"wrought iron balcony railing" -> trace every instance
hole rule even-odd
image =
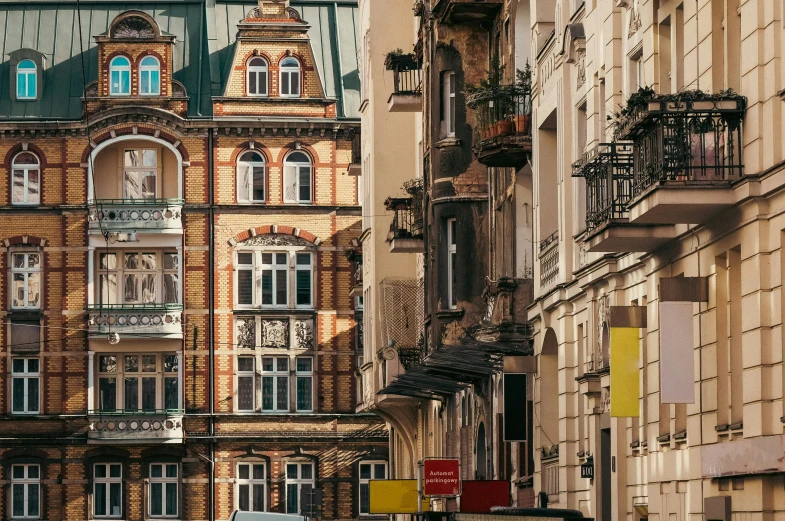
[[[546,288],[552,285],[557,279],[559,275],[559,263],[558,230],[540,242],[539,254],[540,268],[540,282],[541,288]]]
[[[619,142],[617,143],[602,143],[587,153],[578,161],[572,164],[574,177],[583,177],[586,181],[586,223],[588,232],[612,221],[625,220],[629,217],[627,205],[632,197],[632,185],[633,147],[631,142]]]
[[[89,230],[123,231],[128,230],[182,230],[182,217],[183,199],[100,199],[88,201],[89,215],[88,213]]]
[[[515,85],[504,85],[472,95],[468,101],[469,105],[475,108],[477,115],[476,141],[484,141],[498,136],[515,135],[531,136],[531,91]]]
[[[385,68],[393,72],[394,84],[394,94],[401,95],[420,95],[422,92],[421,63],[417,60],[414,54],[401,54],[389,53],[385,61]]]
[[[634,159],[632,189],[632,198],[637,197],[653,185],[665,182],[682,182],[686,185],[727,185],[743,177],[741,126],[746,107],[746,98],[734,94],[712,95],[694,92],[689,95],[674,95],[654,97],[639,109],[633,112],[620,134],[621,138],[631,140],[634,144]]]
[[[403,187],[411,196],[403,198],[388,198],[385,202],[386,209],[394,212],[393,220],[390,227],[390,231],[388,235],[388,241],[399,239],[422,239],[424,227],[423,222],[423,186],[422,179],[414,179],[407,182]]]

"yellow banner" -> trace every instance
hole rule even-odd
[[[612,417],[639,417],[639,397],[640,393],[639,372],[639,329],[626,327],[611,327],[610,332],[610,413]]]
[[[369,480],[370,500],[369,514],[409,514],[428,510],[429,501],[424,497],[422,505],[419,510],[417,504],[418,492],[416,479],[408,480]]]

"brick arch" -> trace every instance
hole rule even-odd
[[[3,244],[7,247],[18,246],[30,246],[45,247],[47,243],[47,239],[41,238],[35,236],[29,235],[20,235],[18,236],[14,236],[3,240]]]
[[[159,61],[159,65],[162,71],[165,63],[165,58],[159,53],[155,51],[150,49],[146,49],[138,54],[135,61],[132,61],[132,67],[138,68],[142,59],[148,56],[153,56]]]
[[[244,152],[253,150],[259,152],[264,158],[265,162],[269,164],[273,161],[273,155],[271,150],[265,145],[255,140],[249,140],[235,147],[231,155],[231,161],[235,168],[239,157]]]
[[[4,159],[4,163],[8,168],[10,170],[11,161],[17,154],[25,151],[33,153],[39,158],[41,169],[45,168],[48,164],[45,154],[41,148],[32,143],[20,142],[10,148],[6,154]]]
[[[311,233],[306,230],[285,225],[272,225],[270,226],[263,226],[250,229],[239,233],[229,240],[229,244],[233,246],[250,238],[255,236],[262,235],[277,234],[290,235],[304,240],[318,246],[323,242],[322,239]]]
[[[253,57],[260,57],[266,60],[269,68],[278,64],[273,59],[271,55],[267,52],[259,49],[255,49],[245,53],[240,59],[241,67],[244,71],[247,66],[248,61]]]
[[[289,57],[297,59],[299,62],[302,70],[311,70],[311,66],[307,62],[305,55],[301,53],[290,50],[287,50],[280,53],[277,57],[274,62],[276,67],[280,68],[281,63],[284,59]]]
[[[311,159],[315,170],[317,164],[322,163],[315,149],[310,145],[300,142],[293,141],[282,146],[276,162],[282,165],[287,155],[293,152],[300,151],[304,151]]]

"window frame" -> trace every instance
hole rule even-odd
[[[267,189],[267,175],[266,160],[263,154],[257,150],[253,149],[248,149],[239,154],[236,167],[237,191],[238,203],[266,203]],[[254,184],[256,172],[255,168],[261,168],[262,184],[262,198],[258,199],[254,197],[255,193]],[[247,161],[242,158],[249,153],[257,154],[261,159],[261,161]],[[243,169],[250,170],[243,181]]]
[[[303,485],[309,485],[314,489],[316,484],[316,466],[314,461],[295,461],[290,460],[285,461],[284,498],[285,506],[284,504],[285,513],[290,513],[299,514],[300,502],[299,501]],[[290,497],[289,490],[290,485],[297,487],[296,504],[296,512],[290,512],[289,507],[290,503],[289,501]],[[311,467],[311,477],[307,479],[301,478],[303,467]],[[289,465],[296,465],[298,470],[297,473],[297,478],[290,478],[289,469]]]
[[[285,247],[274,247],[262,249],[238,246],[234,253],[234,275],[233,279],[234,303],[235,309],[272,309],[309,310],[314,309],[316,300],[315,281],[316,250],[307,246]],[[298,304],[297,292],[298,288],[297,273],[310,271],[310,300],[308,304]],[[262,280],[265,271],[271,271],[273,284],[272,290],[273,304],[264,304]],[[277,279],[275,273],[285,272],[287,297],[285,304],[279,304],[275,283]],[[250,279],[251,289],[251,302],[240,302],[242,284],[248,284],[247,275],[245,281],[240,280],[240,275],[242,271],[251,273]],[[285,265],[275,263],[271,264],[262,263],[264,254],[272,254],[274,262],[278,254],[287,254],[287,261]],[[310,255],[310,264],[297,264],[298,255]],[[251,263],[239,263],[242,254],[250,254]]]
[[[237,462],[235,467],[236,471],[235,488],[235,495],[236,499],[235,504],[236,509],[240,511],[257,512],[268,512],[268,502],[267,495],[268,491],[267,482],[267,462],[259,460],[244,460]],[[262,487],[262,500],[263,504],[261,510],[255,510],[253,507],[254,489],[257,485]],[[240,488],[244,486],[248,486],[248,510],[243,510],[241,507]],[[248,478],[240,478],[240,466],[248,466]],[[262,466],[262,478],[254,478],[254,466]]]
[[[445,137],[454,137],[456,132],[456,93],[457,89],[455,72],[450,70],[442,72],[442,119]]]
[[[12,206],[35,206],[41,204],[42,181],[42,175],[41,160],[38,155],[28,150],[22,150],[13,156],[10,169],[11,177],[11,190],[10,197]],[[15,201],[14,192],[16,172],[21,171],[22,179],[23,197],[23,201]],[[30,172],[36,172],[38,176],[38,190],[36,200],[31,200],[29,189],[30,187]],[[37,162],[35,164],[17,163],[18,157],[28,154],[35,158]]]
[[[12,415],[28,416],[41,414],[41,387],[42,383],[41,372],[41,362],[39,357],[15,357],[11,359],[11,390],[10,411]],[[15,410],[14,406],[15,384],[16,380],[22,380],[23,400],[24,405],[23,410]],[[37,391],[36,406],[35,410],[30,410],[29,404],[30,394],[30,384],[31,380],[36,380]],[[15,366],[17,361],[23,361],[23,372],[17,372]],[[30,362],[34,360],[37,364],[37,371],[30,371]]]
[[[130,96],[132,92],[132,71],[131,60],[127,56],[121,55],[117,55],[110,60],[109,67],[109,95],[112,96],[121,97]],[[118,74],[118,91],[114,90],[113,82],[112,78],[115,72]],[[122,81],[124,75],[127,79],[128,88],[126,92],[122,90]],[[115,63],[122,59],[125,60],[127,65],[119,65]]]
[[[252,56],[246,63],[246,95],[249,97],[269,97],[269,64],[267,60],[260,56]],[[256,75],[256,82],[257,92],[251,92],[251,76]],[[252,65],[251,63],[256,60],[260,60],[264,65]],[[260,76],[263,72],[264,76],[264,83],[260,82]],[[264,88],[264,92],[259,92],[259,87],[263,84]]]
[[[263,356],[260,370],[261,380],[261,400],[260,409],[262,413],[269,414],[275,414],[288,413],[292,411],[291,380],[291,358],[288,356]],[[265,408],[265,387],[264,383],[267,378],[272,379],[272,408]],[[285,408],[279,408],[280,397],[278,396],[279,384],[279,379],[285,379],[286,385],[282,387],[286,390],[287,395]],[[272,370],[265,370],[265,360],[273,359]],[[279,366],[279,360],[286,360],[286,370],[280,370]]]
[[[161,67],[159,59],[152,55],[146,55],[140,60],[138,73],[139,89],[139,95],[147,97],[161,95]],[[157,77],[156,82],[152,80],[153,73],[157,73]],[[153,60],[155,64],[146,64],[144,63],[149,60]],[[144,87],[147,87],[151,90],[148,92],[144,92]],[[147,72],[147,79],[146,82],[144,76]],[[156,87],[153,91],[152,87]]]
[[[28,58],[25,58],[16,65],[16,83],[15,87],[16,91],[16,99],[22,101],[38,100],[38,65],[32,60]],[[19,82],[21,77],[24,77],[25,91],[26,95],[21,95],[19,89],[20,85]],[[33,77],[32,88],[32,96],[30,93],[30,77]],[[32,64],[32,68],[21,66],[28,62]]]
[[[40,310],[43,291],[43,252],[36,250],[10,250],[11,278],[10,291],[11,309],[23,309]],[[23,288],[24,294],[21,300],[24,304],[18,305],[15,293],[15,276],[20,274],[23,276]],[[37,274],[38,294],[38,298],[37,305],[30,305],[30,279]],[[23,267],[16,267],[14,260],[17,255],[23,255],[25,259]],[[37,265],[30,267],[30,255],[37,255],[38,259]]]
[[[298,98],[302,97],[302,63],[296,58],[289,56],[281,61],[279,65],[279,97],[286,98]],[[297,85],[297,93],[291,93],[291,86]],[[284,85],[287,85],[289,92],[284,94]],[[293,77],[296,77],[296,83],[292,83]],[[290,66],[291,63],[295,63],[296,67]]]
[[[181,265],[180,253],[176,250],[137,249],[121,249],[107,252],[103,251],[98,252],[98,258],[96,274],[97,302],[103,305],[125,306],[144,305],[152,306],[165,305],[182,305],[182,285],[180,269]],[[138,298],[134,301],[126,299],[126,283],[128,277],[134,277]],[[166,287],[167,276],[174,284],[174,288],[176,292],[176,302],[167,302]],[[144,289],[145,279],[153,281],[153,300],[145,302]],[[143,255],[155,255],[156,269],[143,269]],[[126,268],[125,263],[127,254],[137,254],[137,268]],[[175,268],[165,268],[165,260],[167,255],[173,255]],[[108,259],[113,256],[115,260],[113,269],[104,266],[104,259]],[[112,278],[114,285],[113,289],[107,285]],[[114,295],[110,295],[110,291],[114,291]]]
[[[300,204],[302,205],[313,204],[315,198],[314,189],[314,173],[315,171],[313,158],[308,154],[301,150],[289,151],[284,159],[283,191],[282,189],[284,203],[289,204]],[[296,192],[296,198],[289,197],[287,193],[287,169],[294,169],[293,173],[295,181],[293,185]],[[302,182],[304,169],[308,169],[308,189],[309,195],[308,199],[301,198],[303,185]],[[306,157],[307,161],[293,161],[289,158],[297,154],[301,154]]]
[[[41,465],[37,463],[20,463],[11,465],[10,480],[10,503],[11,519],[41,519],[41,505],[43,493],[41,479]],[[15,503],[14,488],[17,486],[23,486],[23,515],[15,515]],[[30,515],[30,498],[29,491],[32,486],[37,487],[37,511],[34,515]],[[16,468],[23,468],[24,477],[17,479],[14,475]],[[29,478],[29,471],[32,467],[37,469],[37,478]]]
[[[370,510],[366,512],[363,511],[363,488],[367,487],[368,489],[367,493],[370,500],[369,482],[372,480],[381,479],[388,479],[388,462],[383,460],[362,460],[358,462],[358,516],[371,516]],[[384,478],[379,478],[375,477],[376,465],[383,465],[384,469]],[[370,478],[362,478],[362,467],[366,465],[370,466]]]
[[[456,275],[457,259],[457,219],[453,217],[446,220],[447,234],[447,271],[448,309],[457,309],[456,283],[457,281]]]
[[[95,365],[95,389],[98,394],[96,398],[97,411],[104,413],[116,413],[132,415],[163,411],[182,411],[182,383],[180,377],[179,365],[181,361],[177,353],[165,352],[102,352],[96,354]],[[114,379],[114,386],[115,402],[113,408],[105,408],[101,396],[101,380]],[[144,391],[143,383],[143,378],[155,378],[155,409],[143,408]],[[126,381],[130,378],[137,378],[137,409],[127,408]],[[167,408],[167,380],[177,379],[176,395],[178,408]],[[155,371],[143,371],[143,356],[155,356]],[[114,371],[102,371],[101,357],[114,357]],[[139,371],[127,371],[126,366],[126,357],[139,356],[137,364]],[[167,360],[169,356],[173,358],[177,365],[173,365],[174,370],[167,370]]]
[[[181,504],[180,491],[180,481],[181,471],[180,464],[175,462],[153,462],[148,464],[148,517],[156,519],[163,519],[161,518],[175,519],[179,517]],[[166,514],[167,501],[166,500],[166,484],[176,484],[176,512],[173,514]],[[161,510],[162,514],[153,514],[153,498],[152,489],[154,484],[161,484],[161,501],[162,499]],[[172,477],[166,476],[166,471],[170,466],[174,466],[177,470],[177,477]],[[153,477],[153,466],[161,466],[162,477]]]
[[[121,184],[122,194],[124,200],[139,201],[148,201],[158,199],[161,192],[162,174],[162,153],[159,147],[151,148],[123,148],[123,152],[120,158],[120,169],[122,173]],[[154,166],[129,166],[125,164],[125,157],[128,152],[136,152],[143,164],[145,152],[154,152],[156,163]],[[139,185],[139,189],[142,193],[142,197],[135,197],[129,196],[128,185],[129,174],[134,174]],[[144,197],[142,189],[144,176],[150,177],[154,177],[153,197]]]
[[[123,471],[123,465],[119,462],[102,462],[93,464],[93,473],[92,477],[93,485],[92,489],[93,497],[93,517],[97,519],[120,519],[123,517],[124,505],[123,498],[124,494]],[[99,484],[106,486],[105,499],[105,504],[106,512],[110,512],[111,506],[111,484],[120,484],[119,513],[115,515],[110,513],[104,514],[98,514],[96,510],[98,506],[96,488]],[[120,466],[119,478],[111,476],[111,466]],[[106,473],[104,477],[97,477],[96,469],[99,467],[106,467]]]
[[[256,357],[251,355],[239,355],[238,353],[237,360],[236,385],[237,403],[235,408],[237,413],[253,413],[258,412],[256,394],[257,387],[256,368]],[[240,393],[240,379],[250,379],[252,384],[251,403],[251,408],[241,408]],[[241,370],[240,365],[240,360],[251,360],[251,370]]]
[[[294,362],[294,376],[295,380],[294,391],[294,410],[298,413],[312,413],[314,410],[314,367],[315,361],[313,356],[296,356]],[[309,408],[300,408],[299,396],[300,392],[300,380],[305,381],[309,381],[310,385]],[[306,359],[310,361],[310,369],[301,371],[299,368],[298,361]]]

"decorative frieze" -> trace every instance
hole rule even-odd
[[[255,316],[242,316],[235,319],[235,334],[237,348],[248,349],[262,348],[283,349],[311,350],[316,348],[314,334],[314,317],[278,316],[273,317]]]

